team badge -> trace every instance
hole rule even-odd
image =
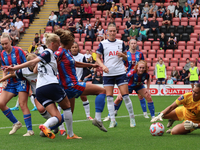
[[[183,95],[178,98],[179,101],[184,99],[184,96]]]

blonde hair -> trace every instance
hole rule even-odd
[[[56,42],[60,40],[58,35],[57,35],[53,33],[45,33],[44,36],[46,39],[46,44],[48,47],[51,42]]]
[[[9,34],[4,32],[1,37],[1,39],[6,38],[8,38],[11,42],[11,38]]]
[[[28,53],[26,56],[26,60],[28,61],[32,60],[32,59],[37,57],[37,55],[33,53]]]
[[[55,35],[56,33],[60,38],[60,40],[63,45],[67,45],[71,42],[74,41],[74,37],[75,38],[73,33],[67,30],[59,29],[55,31]]]
[[[135,65],[134,70],[137,72],[138,65],[140,64],[144,64],[145,66],[145,72],[143,73],[147,73],[148,71],[148,69],[147,62],[143,60],[141,60]]]
[[[116,25],[115,25],[112,23],[108,25],[107,29],[109,29],[109,27],[115,27],[116,29]]]

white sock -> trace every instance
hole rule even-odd
[[[147,115],[147,112],[143,112],[143,115]]]
[[[166,93],[166,88],[164,83],[163,85],[163,91],[165,95]]]
[[[62,109],[58,104],[57,108],[60,113],[61,113]]]
[[[114,100],[112,96],[107,96],[107,103],[108,111],[110,115],[111,121],[115,121],[114,107],[114,105],[113,100]]]
[[[95,112],[95,118],[99,121],[101,122],[101,112]]]
[[[64,122],[59,126],[59,130],[65,130],[64,123]],[[60,113],[61,113],[62,109],[58,104],[57,108]]]
[[[70,107],[69,109],[63,110],[64,120],[66,124],[67,130],[67,134],[71,137],[74,135],[73,130],[73,125],[72,124],[73,122],[71,109]]]
[[[46,119],[48,119],[52,116],[45,110],[42,114],[41,112],[42,117]]]
[[[90,107],[88,99],[87,101],[83,101],[83,106],[85,110],[86,116],[86,117],[90,117]]]
[[[35,99],[36,98],[32,95],[31,94],[30,99],[34,107],[36,106],[34,101]]]
[[[126,96],[122,96],[125,103],[127,109],[129,113],[130,118],[134,118],[134,114],[133,109],[132,102],[129,96],[130,95],[124,95]]]
[[[161,94],[160,88],[160,84],[158,84],[158,94]]]
[[[59,121],[57,117],[52,117],[48,119],[43,125],[47,127],[48,128],[56,125]]]
[[[19,107],[19,99],[18,97],[15,107]]]

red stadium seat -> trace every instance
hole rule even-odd
[[[135,0],[135,3],[139,4],[142,3],[142,0]]]
[[[172,66],[168,66],[166,69],[167,73],[167,75],[170,75],[172,70]]]
[[[181,50],[185,49],[186,44],[185,41],[179,41],[178,44],[178,49],[182,49]]]
[[[155,58],[156,51],[154,50],[149,50],[148,53],[148,58]]]
[[[53,28],[51,27],[53,26],[46,26],[45,31],[46,32],[52,33]]]
[[[194,49],[194,41],[188,41],[187,44],[187,48],[186,49],[190,50]]]
[[[151,49],[151,42],[149,41],[145,41],[144,44],[144,48],[142,49],[149,50]]]
[[[192,52],[192,58],[198,58],[199,56],[199,50],[197,49],[193,49]]]
[[[200,47],[200,41],[196,41],[195,49],[199,49]]]
[[[161,57],[162,59],[164,56],[164,51],[162,50],[157,50],[157,58]]]
[[[163,18],[158,18],[156,19],[158,22],[160,27],[161,25],[162,27]]]
[[[151,65],[152,59],[150,58],[145,58],[146,63],[147,61],[147,66],[150,67]]]
[[[92,46],[92,42],[90,41],[86,41],[85,44],[85,46]]]
[[[198,39],[198,34],[196,33],[191,33],[190,37],[190,41],[192,41],[196,42],[198,40],[197,37]]]
[[[81,49],[80,53],[82,54],[86,54],[86,50],[85,49]]]
[[[180,24],[180,19],[178,18],[173,18],[172,21],[172,25],[177,26],[181,25]]]
[[[196,24],[196,20],[197,22],[196,17],[191,17],[189,20],[189,25],[195,26]]]
[[[197,61],[196,58],[189,58],[190,60],[190,62],[194,62],[195,65]]]
[[[181,25],[186,26],[188,25],[188,18],[186,17],[182,17],[181,20]]]
[[[183,66],[181,67],[185,66],[186,62],[186,58],[180,58],[179,61],[179,66]]]
[[[121,41],[122,35],[120,34],[116,34],[116,39],[120,39]]]
[[[147,55],[147,51],[145,50],[140,50],[140,52],[142,52],[145,59],[146,61]]]
[[[169,1],[168,3],[164,3],[164,5],[166,8],[170,5]]]
[[[96,3],[92,3],[91,8],[97,8],[98,4]]]
[[[165,63],[166,66],[169,66],[169,58],[162,58],[164,63]]]
[[[156,69],[154,67],[150,67],[148,68],[148,72],[150,75],[154,75],[154,71]]]
[[[160,46],[160,42],[158,41],[153,41],[152,45],[152,49],[159,50]]]
[[[28,19],[23,19],[24,27],[27,28],[29,27],[30,20]]]
[[[170,62],[170,66],[178,66],[178,58],[171,58]]]
[[[153,58],[152,66],[155,67],[156,63],[158,62],[158,58]]]
[[[171,49],[167,49],[165,53],[165,57],[168,58],[173,58],[173,50]]]
[[[86,47],[85,45],[85,50],[91,50],[92,48],[92,46],[87,45]]]
[[[181,71],[183,68],[184,67],[178,66],[176,68],[177,71]]]
[[[126,4],[126,0],[120,0],[120,3],[124,4],[125,2]]]
[[[179,81],[175,84],[180,85],[184,85],[184,82]]]
[[[139,46],[139,49],[142,49],[143,46],[143,42],[141,41],[137,41],[137,45]]]
[[[96,41],[94,41],[93,44],[93,46],[98,46],[100,42]]]
[[[182,50],[178,49],[177,48],[174,52],[174,58],[181,58],[182,54]]]
[[[76,40],[76,38],[80,39],[80,34],[79,33],[75,33],[74,35]]]
[[[200,31],[200,25],[196,25],[195,27],[194,25],[194,33],[198,33],[199,35]]]
[[[191,51],[187,49],[188,50],[183,50],[183,58],[190,58],[190,55]]]

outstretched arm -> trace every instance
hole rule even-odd
[[[5,75],[1,80],[0,78],[0,82],[2,82],[6,81],[6,80],[16,76],[15,74],[7,74],[9,75]]]
[[[96,64],[87,63],[77,62],[76,60],[75,65],[75,66],[80,68],[91,67],[97,68],[99,66]]]

